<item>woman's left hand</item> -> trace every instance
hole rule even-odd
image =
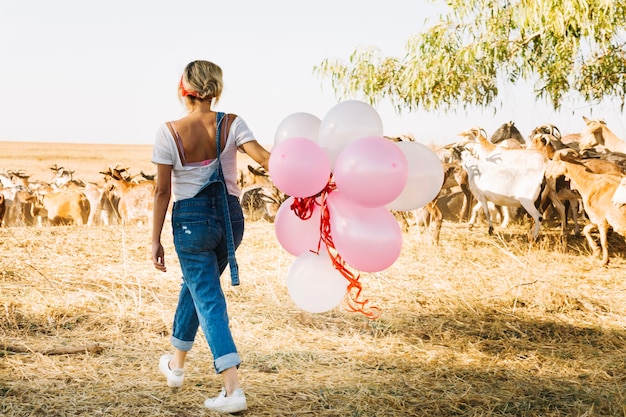
[[[164,257],[164,251],[163,247],[160,243],[156,243],[152,245],[152,258],[153,264],[156,269],[166,273],[166,269]]]

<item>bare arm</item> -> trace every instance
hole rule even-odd
[[[261,145],[256,140],[245,143],[239,147],[256,162],[264,168],[269,172],[268,164],[270,156],[270,152],[268,151]]]
[[[152,258],[155,268],[164,272],[166,271],[164,256],[164,250],[161,241],[161,235],[171,196],[171,175],[172,167],[169,165],[164,165],[158,164],[157,170],[156,188],[154,198],[153,220],[152,243]]]

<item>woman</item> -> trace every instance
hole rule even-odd
[[[244,228],[243,214],[238,198],[241,192],[237,184],[237,150],[244,152],[267,170],[270,153],[258,143],[246,124],[241,118],[233,114],[216,113],[211,107],[219,101],[223,87],[221,67],[207,61],[193,61],[186,66],[180,81],[178,93],[188,112],[186,116],[176,121],[164,123],[157,132],[152,160],[157,166],[157,185],[155,195],[152,241],[152,259],[156,270],[166,271],[161,235],[171,195],[173,195],[172,224],[175,247],[183,274],[183,281],[175,314],[171,339],[175,353],[163,355],[159,363],[159,371],[165,376],[169,387],[181,387],[184,380],[184,365],[187,353],[191,349],[199,326],[201,326],[213,355],[215,371],[223,376],[223,388],[218,397],[206,399],[204,406],[214,411],[233,413],[247,409],[246,399],[238,378],[237,369],[241,362],[230,331],[225,298],[220,285],[220,275],[229,263],[232,285],[238,285],[238,274],[234,251],[242,240]]]

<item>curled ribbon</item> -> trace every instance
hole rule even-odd
[[[322,241],[325,245],[334,267],[348,280],[347,294],[348,310],[352,312],[357,312],[362,314],[371,319],[379,318],[380,313],[379,308],[375,306],[367,306],[369,299],[361,300],[362,287],[360,280],[360,274],[355,274],[349,270],[345,262],[341,256],[336,250],[332,239],[330,223],[330,214],[326,201],[328,195],[336,189],[336,185],[332,180],[332,175],[324,189],[314,196],[299,198],[295,198],[290,207],[299,218],[306,220],[312,216],[315,205],[321,205],[321,211],[320,240],[319,240],[317,253],[319,253]]]

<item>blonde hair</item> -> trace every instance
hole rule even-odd
[[[187,91],[186,97],[191,100],[199,99],[202,100],[210,100],[215,99],[215,103],[218,102],[223,90],[222,69],[217,65],[211,62],[202,60],[198,60],[189,63],[184,69],[178,91],[180,99],[186,96],[182,92]]]

